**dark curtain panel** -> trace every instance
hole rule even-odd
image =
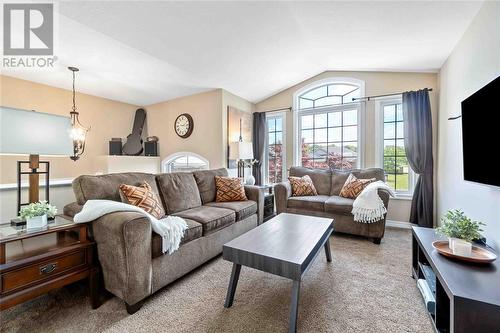
[[[410,217],[410,222],[420,226],[432,228],[434,224],[433,219],[433,160],[432,137],[432,120],[428,89],[408,92],[403,93],[403,111],[405,138],[405,145],[406,155],[410,166],[419,176],[414,191]]]
[[[253,126],[252,137],[253,148],[254,158],[258,161],[253,165],[252,172],[256,180],[255,185],[263,185],[263,163],[264,159],[265,147],[267,132],[267,127],[266,116],[264,112],[254,112],[253,115]]]

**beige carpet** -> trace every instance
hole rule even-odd
[[[233,306],[230,310],[223,307],[226,290],[232,265],[218,257],[149,298],[141,310],[132,316],[127,315],[123,303],[115,297],[109,300],[97,310],[90,309],[83,285],[73,285],[0,313],[2,331],[9,332],[248,332],[287,332],[292,281],[243,267]],[[330,239],[334,261],[328,265],[323,252],[317,258],[301,284],[298,332],[432,332],[432,328],[414,281],[410,276],[411,244],[409,230],[388,229],[381,245],[376,245],[365,239],[336,234]]]

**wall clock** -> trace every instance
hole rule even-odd
[[[177,135],[182,138],[188,138],[192,133],[194,126],[193,118],[189,114],[185,113],[180,115],[176,118],[174,125],[174,129]]]

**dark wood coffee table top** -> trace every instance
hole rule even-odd
[[[333,231],[333,219],[283,213],[227,243],[223,246],[223,258],[234,263],[254,268],[273,274],[296,280],[300,280],[312,261]]]

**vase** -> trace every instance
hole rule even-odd
[[[254,185],[255,183],[255,177],[252,175],[248,175],[245,179],[245,184],[248,185]]]
[[[452,250],[453,250],[454,240],[458,239],[457,238],[451,237],[448,238],[449,245],[449,249]]]
[[[48,222],[47,221],[47,214],[43,214],[45,215],[28,218],[26,220],[26,228],[29,229],[35,228],[39,228],[47,226]]]
[[[472,251],[472,243],[461,239],[457,238],[453,240],[452,252],[457,255],[464,256],[470,256]]]

